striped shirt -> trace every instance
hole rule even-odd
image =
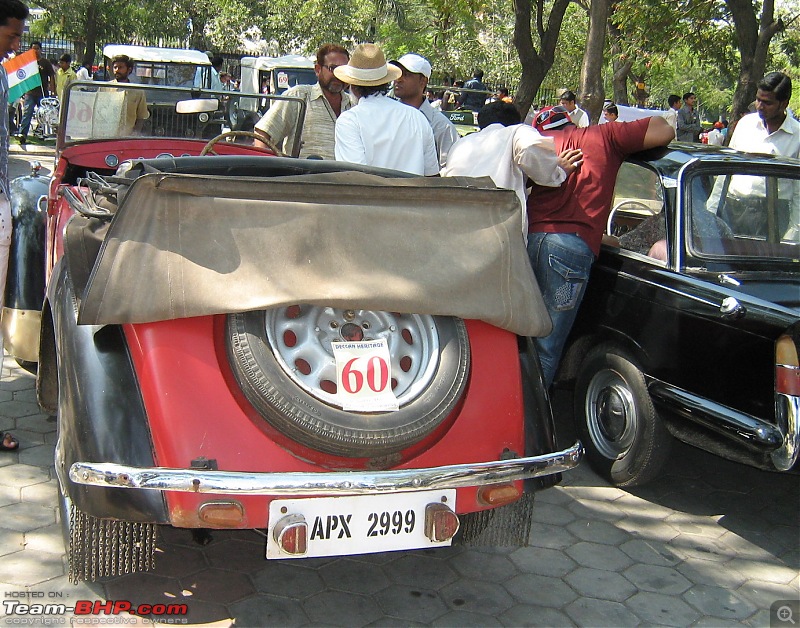
[[[303,98],[306,103],[306,110],[301,137],[300,158],[314,156],[334,160],[335,126],[337,116],[318,83],[313,85],[297,85],[287,90],[283,95]],[[269,136],[275,144],[288,154],[299,114],[299,104],[289,101],[273,101],[268,111],[255,126]],[[341,112],[351,109],[352,103],[349,94],[342,92]]]

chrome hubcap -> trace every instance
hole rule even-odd
[[[309,394],[331,406],[341,407],[336,394],[336,365],[331,342],[339,341],[370,340],[386,339],[391,359],[391,371],[392,389],[401,407],[414,399],[425,390],[433,379],[438,364],[439,340],[433,316],[362,310],[347,310],[307,305],[286,307],[269,310],[264,314],[267,338],[278,362],[290,379]]]
[[[634,396],[623,378],[617,372],[605,370],[598,373],[592,378],[586,394],[585,411],[588,431],[594,445],[603,456],[609,459],[617,459],[626,453],[633,443],[636,434],[637,412]]]

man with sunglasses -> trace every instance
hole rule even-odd
[[[305,100],[306,110],[301,137],[300,158],[310,158],[334,159],[334,133],[336,121],[341,113],[349,109],[353,104],[349,95],[344,91],[347,85],[334,76],[333,70],[348,63],[350,57],[346,48],[333,44],[325,44],[317,51],[315,67],[318,82],[313,85],[297,85],[287,90],[283,95],[299,97]],[[283,145],[289,138],[299,115],[299,104],[289,101],[275,101],[254,128],[256,134],[286,152],[288,147]],[[256,140],[256,145],[264,144]]]

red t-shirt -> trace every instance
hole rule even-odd
[[[529,232],[564,233],[575,233],[580,236],[597,256],[611,206],[618,170],[627,155],[643,150],[644,139],[649,123],[649,117],[635,121],[621,123],[615,122],[581,128],[569,126],[562,130],[545,131],[541,134],[554,138],[557,152],[577,148],[583,150],[583,163],[579,169],[568,176],[565,182],[557,188],[534,185],[527,202]]]

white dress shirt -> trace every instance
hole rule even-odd
[[[568,113],[569,117],[572,122],[576,126],[580,128],[587,127],[590,125],[590,119],[588,113],[580,108],[576,107],[575,109]]]
[[[741,151],[788,156],[800,159],[800,123],[788,114],[783,123],[774,133],[770,133],[760,116],[757,112],[748,114],[741,118],[734,128],[729,146]]]
[[[423,101],[419,109],[425,116],[430,124],[434,134],[436,149],[439,159],[440,166],[443,167],[446,163],[448,153],[453,144],[459,139],[458,132],[454,124],[439,110],[433,107],[426,97]]]
[[[418,110],[382,94],[376,94],[360,99],[357,105],[341,113],[335,125],[335,160],[399,170],[420,175],[435,175],[439,170],[433,132],[427,118]]]
[[[523,217],[523,231],[527,236],[527,217],[526,204],[527,196],[526,181],[529,176],[537,184],[549,187],[558,187],[566,178],[566,172],[559,166],[554,140],[543,136],[532,127],[521,124],[506,126],[495,122],[478,132],[463,137],[454,144],[449,153],[446,165],[441,171],[441,176],[489,176],[498,187],[514,190],[518,196]]]

